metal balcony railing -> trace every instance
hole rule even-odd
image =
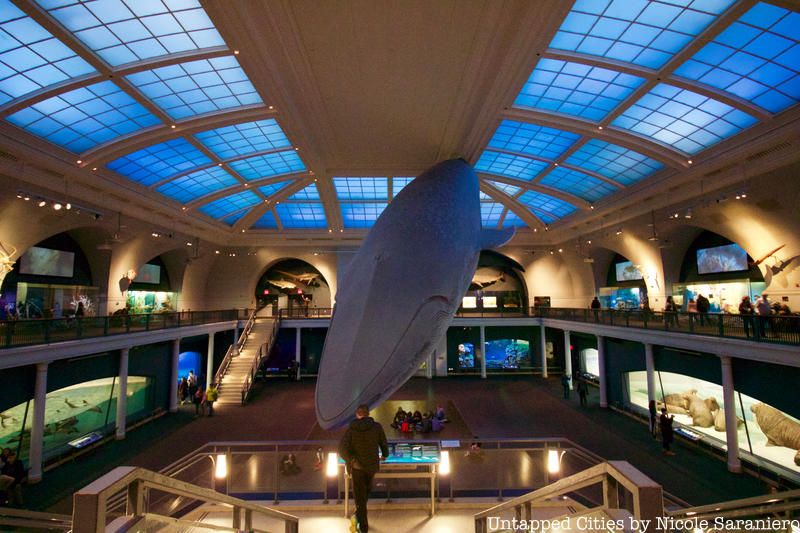
[[[61,318],[53,319],[29,319],[0,321],[0,349],[102,337],[138,332],[144,332],[230,321],[247,318],[246,310],[226,309],[227,310],[187,311],[168,313],[161,313]]]

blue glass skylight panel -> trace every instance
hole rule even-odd
[[[596,178],[577,171],[561,167],[557,167],[543,178],[539,183],[579,197],[590,202],[595,202],[610,194],[619,190],[616,187]]]
[[[654,88],[611,123],[614,126],[632,131],[661,142],[689,154],[694,154],[722,140],[738,133],[743,129],[755,123],[756,119],[748,114],[718,101],[687,90],[661,83]]]
[[[180,119],[204,113],[263,102],[254,87],[233,56],[200,60],[168,66],[129,75],[125,78],[174,119]]]
[[[258,195],[251,191],[244,191],[218,199],[200,207],[198,210],[216,219],[224,218],[238,210],[253,206],[261,201]]]
[[[388,179],[385,177],[334,177],[333,181],[337,194],[338,200],[387,200],[388,196]]]
[[[253,153],[290,147],[290,142],[278,124],[274,119],[266,119],[258,121],[243,123],[219,128],[195,134],[196,138],[222,159],[228,159]]]
[[[401,190],[415,179],[414,177],[392,177],[392,183],[393,197],[396,197]]]
[[[482,201],[491,201],[492,199],[491,197],[482,191],[479,191],[479,200]]]
[[[368,228],[373,226],[375,222],[388,204],[385,202],[345,202],[340,204],[341,206],[342,217],[345,228]]]
[[[282,203],[276,206],[276,211],[284,228],[293,229],[305,229],[326,228],[327,224],[323,206],[320,202],[307,202],[305,203]]]
[[[306,168],[301,159],[293,149],[285,151],[272,153],[231,162],[230,167],[238,173],[245,179],[250,180],[275,176],[305,171]]]
[[[489,184],[500,190],[506,194],[510,196],[514,196],[519,192],[520,188],[516,186],[504,183],[491,180],[488,180]]]
[[[184,139],[179,138],[150,146],[117,159],[107,164],[108,168],[117,172],[138,183],[148,186],[177,174],[205,165],[213,163],[210,159]]]
[[[277,229],[277,223],[274,215],[272,211],[267,211],[253,224],[252,229]]]
[[[573,144],[580,136],[573,133],[538,125],[507,120],[503,120],[490,141],[488,147],[551,160],[557,158]]]
[[[0,105],[38,90],[71,79],[95,72],[95,69],[40,25],[17,8],[8,0],[0,0]]]
[[[313,183],[303,189],[295,193],[288,198],[288,200],[297,200],[301,201],[308,200],[319,200],[320,198],[318,190],[315,184]]]
[[[572,154],[565,162],[599,174],[627,186],[640,180],[652,174],[663,167],[662,163],[632,150],[593,138]]]
[[[10,122],[71,151],[79,153],[116,138],[160,123],[159,119],[153,115],[111,81],[104,81],[99,83],[73,90],[37,103],[6,117]]]
[[[514,212],[510,210],[507,210],[504,219],[503,217],[502,227],[527,227],[527,224]]]
[[[578,63],[542,58],[514,102],[516,106],[535,108],[577,116],[590,120],[599,121],[603,119],[638,87],[644,82],[643,78],[603,68],[589,66]]]
[[[292,182],[290,181],[283,181],[259,187],[258,189],[263,195],[268,197],[276,193]]]
[[[618,60],[656,69],[661,67],[714,21],[723,12],[736,1],[732,0],[578,0],[564,21],[550,44],[551,48],[571,51]]]
[[[485,150],[474,167],[476,171],[529,181],[536,177],[543,170],[548,167],[547,163],[529,158]]]
[[[249,213],[251,209],[245,209],[235,213],[230,216],[223,219],[223,223],[228,224],[226,225],[232,226],[236,224],[239,220]]]
[[[113,67],[128,63],[169,54],[226,45],[197,0],[36,0],[38,4],[89,48]]]
[[[758,3],[675,71],[676,75],[703,83],[727,92],[751,102],[773,113],[781,111],[800,101],[800,44],[797,37],[800,26],[800,14],[765,3]]]
[[[495,227],[499,224],[500,218],[505,207],[501,204],[497,202],[481,202],[481,218],[483,227]]]
[[[550,224],[554,223],[558,218],[544,211],[539,210],[534,208],[530,208],[530,210],[539,220],[545,224]]]
[[[574,212],[578,208],[567,202],[549,195],[536,191],[527,191],[517,199],[523,204],[536,211],[541,212],[556,218],[562,218]]]
[[[239,182],[225,170],[219,167],[212,167],[210,168],[201,170],[173,180],[157,188],[158,192],[182,203],[187,203],[196,199],[225,188],[238,184]]]

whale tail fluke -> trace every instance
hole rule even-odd
[[[515,233],[515,227],[507,227],[509,228],[495,229],[481,229],[480,245],[480,249],[486,249],[497,248],[509,242],[513,237]]]

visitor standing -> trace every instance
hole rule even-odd
[[[761,337],[766,337],[769,321],[769,317],[772,311],[767,294],[762,294],[761,298],[757,299],[756,310],[758,314],[758,332]]]
[[[563,392],[564,399],[568,400],[570,397],[570,376],[566,373],[562,376],[561,381]]]
[[[656,428],[658,416],[656,404],[655,400],[650,400],[648,406],[650,426],[650,430],[651,434],[655,439],[656,436]]]
[[[666,407],[661,409],[660,424],[662,443],[662,454],[672,456],[676,454],[671,451],[670,447],[674,438],[673,429],[674,415],[670,415],[668,416]]]
[[[353,487],[356,510],[355,515],[360,533],[367,533],[369,529],[367,513],[367,503],[374,475],[380,470],[380,461],[388,459],[389,451],[387,440],[382,426],[369,416],[369,407],[361,404],[356,411],[356,419],[352,422],[339,443],[339,454],[345,461],[353,481]],[[377,454],[380,448],[382,458]]]
[[[754,308],[749,296],[743,296],[740,304],[739,305],[739,312],[742,319],[745,334],[749,339],[751,329],[753,329],[753,322]]]
[[[588,386],[585,379],[579,379],[578,382],[577,388],[580,400],[580,405],[583,407],[587,406]]]
[[[209,417],[213,416],[213,404],[217,401],[218,397],[218,390],[217,385],[213,384],[207,389],[206,393],[207,415]]]
[[[696,306],[699,317],[700,325],[703,326],[708,318],[707,316],[709,309],[709,300],[701,294],[698,294],[696,302]]]

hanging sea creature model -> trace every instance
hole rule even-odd
[[[463,160],[450,160],[439,163],[423,173],[402,190],[382,213],[342,275],[336,297],[336,305],[325,342],[316,389],[316,411],[319,424],[326,429],[339,426],[351,419],[357,406],[364,403],[374,407],[386,399],[413,375],[442,339],[472,279],[481,249],[501,246],[513,236],[513,230],[482,230],[478,179],[471,167]]]

